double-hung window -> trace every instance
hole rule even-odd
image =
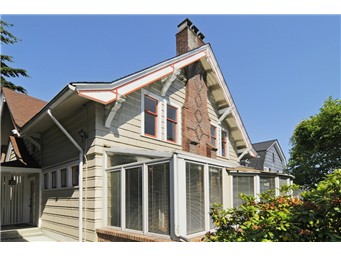
[[[167,141],[176,142],[177,140],[177,131],[178,127],[177,123],[177,108],[169,105],[167,105]]]
[[[216,142],[217,140],[217,128],[215,126],[211,125],[211,144],[215,149],[217,146]]]
[[[228,150],[227,146],[228,146],[227,140],[228,142],[227,132],[223,130],[221,130],[221,155],[224,157],[228,157]]]
[[[60,172],[61,176],[61,187],[67,187],[67,169],[65,168],[63,170],[62,168]]]
[[[78,186],[79,184],[79,168],[77,164],[76,166],[72,166],[72,186]]]
[[[149,96],[145,94],[144,97],[144,134],[150,136],[157,137],[158,133],[157,129],[158,123],[158,100]]]
[[[57,173],[58,172],[54,171],[52,173],[52,188],[56,188],[57,186]]]

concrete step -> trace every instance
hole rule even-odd
[[[1,237],[1,241],[4,242],[11,240],[13,240],[22,239],[23,237],[42,236],[43,234],[40,228],[34,227],[32,228],[19,229],[9,230],[5,230],[1,231],[0,235]]]

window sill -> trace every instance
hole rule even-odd
[[[175,142],[166,140],[160,139],[157,137],[150,136],[143,134],[141,134],[141,138],[142,137],[154,140],[156,141],[165,143],[173,145],[181,146],[181,142]]]

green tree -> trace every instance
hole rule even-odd
[[[303,121],[297,125],[291,138],[292,147],[290,153],[290,157],[288,165],[290,171],[295,177],[295,183],[303,186],[307,188],[314,188],[319,181],[324,178],[326,174],[331,173],[333,170],[341,167],[341,99],[333,100],[330,96],[321,108],[319,113]]]
[[[8,63],[13,63],[13,57],[11,56],[1,54],[1,67],[0,65],[1,71],[1,87],[7,87],[14,90],[24,93],[27,93],[26,89],[7,80],[6,78],[13,78],[22,76],[25,77],[29,77],[26,70],[19,68],[14,68],[8,65]],[[11,44],[17,43],[19,40],[12,34],[4,28],[14,26],[2,20],[0,20],[0,29],[1,41],[1,45],[6,44],[6,45]]]

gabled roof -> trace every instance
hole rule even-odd
[[[21,93],[16,92],[8,88],[4,87],[2,89],[4,97],[8,107],[11,114],[12,120],[16,127],[19,128],[23,127],[27,122],[45,106],[47,102]]]
[[[237,144],[237,148],[240,153],[247,149],[251,156],[256,156],[257,154],[253,148],[237,109],[221,72],[218,64],[210,45],[206,44],[193,50],[169,59],[147,68],[111,82],[74,82],[69,84],[40,111],[24,128],[24,130],[29,126],[41,120],[46,114],[46,110],[56,108],[70,99],[76,100],[75,95],[79,99],[95,101],[105,105],[115,102],[119,97],[127,95],[156,81],[172,75],[176,72],[197,61],[200,61],[207,73],[207,83],[217,104],[219,110],[223,111],[230,106],[232,110],[231,113],[225,117],[226,122],[232,127],[231,131]]]
[[[230,115],[225,118],[229,125],[236,128],[233,132],[235,136],[238,150],[247,149],[252,157],[258,155],[253,149],[249,138],[239,114],[228,88],[211,47],[208,43],[193,50],[177,56],[135,73],[109,83],[92,83],[76,82],[71,84],[75,89],[79,96],[96,101],[105,105],[109,104],[117,100],[119,97],[127,95],[156,81],[169,76],[175,72],[197,61],[201,62],[207,73],[207,82],[212,94],[216,101],[218,106],[218,110],[223,110],[229,107],[233,109]]]
[[[257,152],[259,156],[258,158],[254,159],[250,159],[251,164],[250,165],[257,169],[262,170],[264,166],[265,156],[266,158],[266,152],[273,146],[274,146],[280,158],[286,163],[286,159],[282,150],[277,139],[273,139],[275,140],[271,140],[262,142],[255,143],[254,142],[253,147]]]
[[[34,160],[28,152],[25,144],[22,138],[17,137],[13,136],[10,136],[10,142],[12,146],[14,154],[15,154],[16,158],[17,159],[13,161],[3,162],[1,164],[1,166],[24,167],[29,168],[39,168],[39,167],[38,163]]]
[[[275,139],[276,140],[271,140],[262,142],[254,143],[253,146],[256,151],[262,151],[266,150],[272,146],[277,140]]]

